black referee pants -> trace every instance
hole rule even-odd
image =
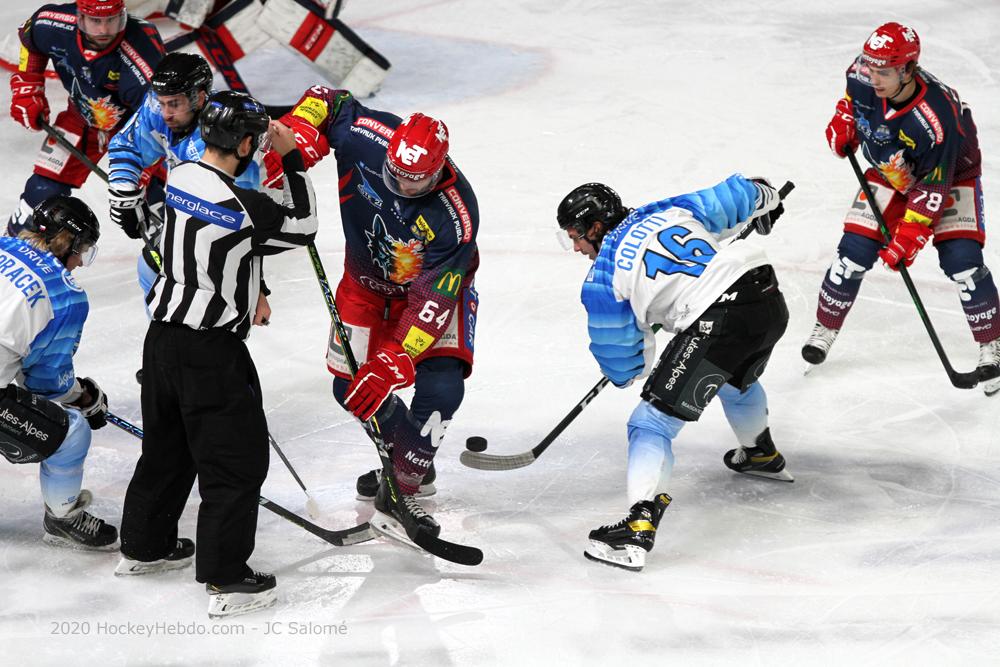
[[[142,452],[125,497],[121,530],[121,551],[126,557],[146,561],[162,558],[174,548],[179,520],[197,475],[201,497],[196,534],[196,581],[218,584],[233,583],[242,579],[248,571],[247,561],[254,549],[259,493],[269,467],[268,433],[257,373],[246,346],[235,334],[219,329],[197,331],[184,326],[152,322],[144,343],[141,401],[144,431]]]

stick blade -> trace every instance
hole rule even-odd
[[[460,460],[463,465],[474,469],[494,471],[515,469],[525,467],[534,462],[536,458],[533,452],[514,455],[495,455],[465,450],[460,455]]]

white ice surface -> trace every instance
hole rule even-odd
[[[958,89],[974,110],[984,151],[987,212],[996,211],[1000,133],[1000,5],[979,0],[808,3],[789,0],[750,2],[353,0],[342,17],[396,65],[372,104],[403,113],[418,110],[443,117],[452,131],[452,154],[476,187],[482,215],[476,370],[437,461],[439,494],[427,503],[450,538],[482,547],[486,560],[476,569],[452,565],[382,541],[336,549],[262,509],[252,564],[279,576],[279,607],[227,623],[208,623],[205,593],[190,570],[129,581],[110,576],[117,558],[44,547],[36,467],[0,464],[0,654],[1,664],[171,664],[530,665],[577,664],[995,664],[1000,654],[1000,399],[951,388],[898,275],[874,269],[827,364],[803,378],[799,348],[813,322],[816,294],[856,185],[849,165],[830,156],[822,132],[844,85],[842,73],[873,27],[891,18],[909,22],[923,37],[925,67]],[[633,205],[714,183],[735,171],[797,183],[784,216],[764,245],[778,271],[793,316],[765,377],[774,437],[797,479],[793,485],[733,476],[720,459],[735,443],[718,406],[679,435],[669,511],[645,571],[635,575],[583,559],[587,531],[624,514],[625,422],[639,391],[607,389],[534,466],[511,472],[475,472],[457,462],[466,436],[484,435],[492,453],[520,453],[539,441],[600,376],[589,354],[579,293],[587,262],[560,250],[552,235],[555,206],[568,189],[591,179],[610,183]],[[270,427],[336,528],[352,525],[372,510],[352,498],[355,477],[378,464],[374,449],[332,399],[323,360],[329,320],[304,251],[268,260],[274,323],[249,341],[262,378]],[[77,272],[93,304],[77,360],[78,371],[101,381],[117,414],[141,422],[135,382],[145,324],[134,272],[137,247],[108,223],[97,265]],[[96,434],[84,481],[96,493],[95,513],[117,524],[139,443],[111,426]],[[977,355],[954,290],[927,248],[912,271],[954,366],[971,370]],[[305,66],[274,49],[251,57],[247,80],[265,102],[292,102],[313,80]],[[41,140],[4,118],[0,125],[4,164],[0,211],[12,210]],[[314,169],[323,221],[318,243],[332,280],[338,279],[343,259],[334,163]],[[127,623],[201,624],[231,636],[111,635]],[[276,456],[264,494],[303,513],[305,498]],[[37,4],[18,0],[0,6],[0,26],[11,31]],[[346,634],[292,635],[293,624],[345,624]],[[106,193],[93,177],[81,193],[106,219]],[[181,521],[181,535],[194,535],[196,496]],[[62,621],[90,634],[53,635]],[[987,263],[998,270],[1000,256],[988,245]],[[50,82],[54,109],[66,97]]]

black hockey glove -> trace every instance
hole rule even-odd
[[[149,218],[149,208],[144,197],[143,189],[121,189],[109,188],[110,216],[113,222],[120,226],[129,238],[140,239],[142,227],[146,225]]]
[[[778,191],[764,178],[751,178],[757,192],[756,201],[756,209],[751,223],[757,233],[763,236],[770,234],[775,223],[784,211]]]
[[[108,399],[102,389],[90,378],[85,377],[78,379],[85,392],[78,401],[82,402],[76,406],[87,420],[92,430],[97,430],[107,425]]]

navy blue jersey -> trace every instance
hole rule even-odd
[[[479,223],[478,204],[471,185],[449,157],[436,190],[419,198],[397,197],[382,181],[382,168],[388,143],[402,119],[394,114],[367,108],[348,93],[315,86],[309,90],[285,119],[295,122],[308,122],[324,133],[337,159],[341,214],[346,245],[345,272],[369,291],[391,299],[407,299],[408,303],[393,337],[402,343],[413,325],[436,341],[447,328],[463,286],[471,285],[479,260],[476,239]],[[424,349],[433,341],[422,341]]]
[[[957,93],[924,70],[918,69],[914,77],[917,85],[915,97],[903,108],[896,109],[877,96],[863,64],[856,62],[847,70],[847,99],[851,102],[859,139],[866,158],[892,187],[908,199],[904,220],[932,226],[940,219],[953,183],[978,177],[981,173],[981,157],[976,129],[969,108],[962,103]]]
[[[24,50],[50,59],[74,106],[89,126],[104,131],[114,131],[124,123],[140,105],[155,69],[165,53],[164,46],[155,26],[143,20],[129,16],[124,30],[110,46],[99,52],[86,48],[77,26],[77,7],[75,3],[42,5],[19,29],[19,36]],[[22,51],[21,61],[25,62],[27,54]]]

